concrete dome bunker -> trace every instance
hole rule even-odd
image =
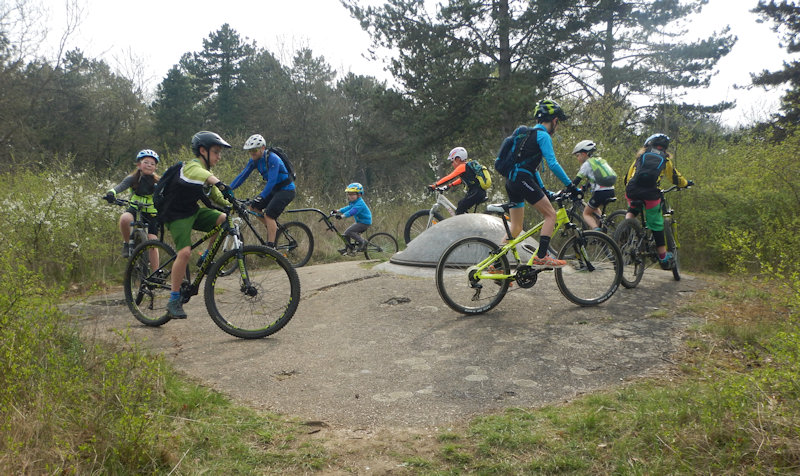
[[[448,218],[431,227],[412,240],[405,249],[394,254],[389,262],[396,265],[423,267],[435,267],[442,253],[453,243],[465,237],[476,236],[486,238],[498,244],[505,238],[506,234],[501,218],[493,215],[478,213],[469,213]],[[526,260],[532,255],[524,247],[517,247],[521,259]],[[534,250],[539,244],[529,237],[525,242],[531,245]],[[510,260],[513,261],[513,256],[509,255]]]

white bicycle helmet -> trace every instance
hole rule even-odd
[[[243,147],[243,150],[249,150],[264,147],[267,145],[265,139],[259,134],[253,134],[248,138]]]
[[[578,143],[573,150],[572,153],[573,154],[581,152],[591,153],[597,149],[596,145],[593,141],[589,140],[583,140]]]
[[[468,157],[468,154],[465,148],[461,147],[456,147],[451,150],[448,156],[448,161],[452,162],[454,159],[458,158],[464,161],[466,161]]]

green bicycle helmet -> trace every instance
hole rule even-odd
[[[550,99],[545,99],[538,103],[534,110],[534,117],[540,122],[546,122],[552,120],[553,118],[557,118],[563,121],[568,119],[568,117],[558,103]]]

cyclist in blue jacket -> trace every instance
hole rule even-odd
[[[511,235],[515,237],[522,233],[525,201],[531,204],[545,218],[540,234],[538,251],[532,262],[532,267],[549,269],[564,267],[566,262],[548,255],[547,251],[556,221],[556,212],[549,199],[550,194],[546,189],[538,171],[539,165],[544,161],[548,167],[567,188],[575,189],[572,182],[556,159],[551,138],[560,122],[568,118],[559,104],[552,100],[546,99],[539,102],[533,112],[537,122],[520,152],[520,159],[506,177],[506,190],[510,201],[515,202],[515,206],[509,210]],[[514,136],[518,135],[516,130]]]
[[[287,168],[279,156],[273,152],[268,150],[265,139],[259,134],[254,134],[248,138],[243,147],[249,153],[250,157],[244,169],[230,184],[230,189],[236,189],[243,183],[254,170],[258,170],[266,182],[265,186],[251,206],[252,209],[262,213],[261,218],[267,230],[267,246],[274,247],[277,233],[277,219],[296,195],[296,188]]]
[[[332,211],[338,218],[354,216],[355,222],[345,230],[344,235],[347,239],[346,248],[339,250],[341,254],[348,253],[355,248],[355,252],[363,252],[366,245],[366,240],[360,234],[367,230],[372,223],[372,215],[370,210],[363,198],[363,185],[357,182],[348,185],[345,190],[348,198],[348,205],[344,207]],[[350,240],[356,242],[351,245]]]

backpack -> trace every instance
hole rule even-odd
[[[658,153],[647,151],[641,155],[636,164],[634,175],[629,182],[638,188],[652,188],[657,186],[660,176],[666,165],[666,157]]]
[[[283,162],[287,170],[289,176],[281,182],[277,184],[275,190],[279,189],[295,181],[296,179],[296,175],[294,167],[288,156],[284,150],[278,147],[271,147],[267,150],[273,153],[279,157]]]
[[[617,179],[617,175],[606,160],[598,157],[599,158],[589,158],[588,160],[592,170],[596,184],[602,186],[607,186],[609,187],[614,185]]]
[[[474,174],[476,183],[484,190],[488,190],[491,186],[491,176],[489,171],[487,167],[482,165],[475,160],[469,160],[466,165],[471,169]]]
[[[504,139],[495,162],[495,168],[503,177],[508,177],[517,164],[523,163],[536,154],[538,150],[538,144],[534,139],[533,143],[534,149],[532,152],[528,144],[528,140],[531,136],[536,134],[535,128],[530,128],[526,126],[519,126],[512,135]],[[523,159],[523,149],[525,152]]]
[[[177,162],[168,168],[160,178],[154,187],[153,198],[153,204],[159,214],[163,214],[170,205],[172,197],[172,189],[175,189],[171,185],[177,178],[183,165],[183,162]]]

